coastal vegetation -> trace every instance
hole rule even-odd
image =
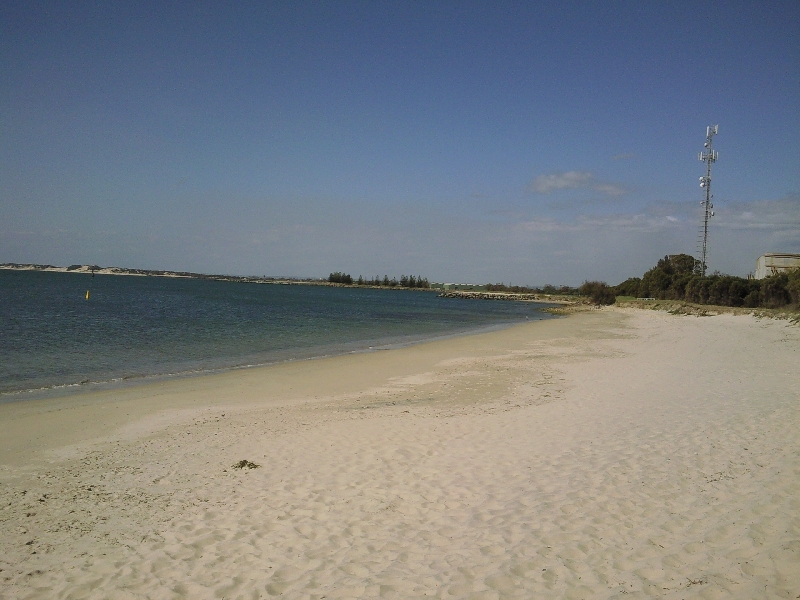
[[[630,278],[612,288],[616,296],[628,296],[636,298],[651,298],[659,300],[678,300],[698,304],[750,308],[781,308],[789,306],[797,307],[800,303],[800,269],[776,274],[760,280],[733,276],[717,272],[703,277],[695,272],[695,259],[687,254],[679,254],[664,257],[641,277]]]
[[[697,273],[695,259],[688,254],[667,255],[641,277],[632,277],[615,286],[599,281],[587,281],[578,288],[546,286],[542,288],[510,288],[501,284],[487,286],[487,290],[523,293],[541,293],[558,294],[562,296],[577,295],[596,305],[610,305],[619,300],[657,300],[686,302],[691,304],[760,309],[800,309],[800,269],[775,274],[763,279],[743,278],[717,272],[704,276]]]

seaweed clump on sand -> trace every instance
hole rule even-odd
[[[255,463],[245,459],[243,459],[238,462],[231,467],[237,469],[252,469],[259,468],[261,465]]]

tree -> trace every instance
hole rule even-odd
[[[695,270],[696,260],[691,256],[683,253],[675,255],[668,255],[659,260],[656,267],[661,269],[669,275],[691,275]]]
[[[669,287],[672,281],[671,273],[667,272],[672,268],[668,266],[665,268],[657,266],[645,273],[640,284],[639,292],[642,297],[647,297],[664,298],[664,293]]]
[[[336,272],[330,273],[328,281],[332,283],[349,284],[348,285],[353,283],[352,277],[348,274],[341,272]]]
[[[639,288],[641,283],[641,279],[637,277],[633,277],[617,285],[615,289],[616,295],[625,296],[640,297]]]

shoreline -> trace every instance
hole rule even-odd
[[[626,593],[667,597],[793,597],[800,588],[800,533],[796,526],[800,465],[800,330],[786,322],[726,314],[702,318],[627,308],[605,308],[491,332],[379,352],[277,365],[54,400],[0,405],[0,420],[5,432],[0,455],[0,597],[206,597],[522,598],[607,597]],[[244,459],[256,468],[233,468]]]
[[[444,336],[389,348],[322,356],[247,367],[226,369],[184,377],[168,377],[105,389],[87,389],[68,394],[0,403],[0,424],[10,415],[14,419],[24,416],[69,412],[73,407],[78,412],[100,405],[106,404],[120,411],[126,409],[125,418],[135,414],[139,418],[150,415],[153,411],[179,409],[189,406],[203,406],[213,394],[231,387],[235,396],[260,381],[277,382],[277,396],[283,400],[342,393],[346,390],[357,389],[377,377],[383,377],[394,368],[395,363],[402,365],[429,361],[433,357],[442,357],[473,344],[483,348],[494,336],[513,331],[512,339],[520,338],[522,329],[535,328],[524,334],[534,339],[548,332],[537,333],[535,327],[561,319],[547,318],[535,321],[526,321],[487,331],[474,331]],[[296,377],[299,383],[314,374],[319,379],[319,372],[328,373],[337,371],[348,364],[355,369],[353,385],[331,376],[336,385],[327,391],[318,380],[307,389],[301,385],[288,383],[288,379]],[[0,467],[8,460],[9,442],[0,446]],[[97,420],[93,425],[105,430],[128,419],[113,418],[113,425],[106,425]],[[29,445],[22,449],[11,450],[11,454],[19,456],[37,449]],[[258,399],[250,398],[245,403],[257,403]],[[201,400],[187,398],[196,393]],[[48,437],[48,444],[52,445],[53,437]],[[134,405],[142,399],[141,407]],[[160,398],[156,403],[150,398]]]
[[[335,357],[379,352],[404,348],[426,343],[483,334],[515,327],[522,324],[538,322],[560,317],[559,313],[552,313],[546,307],[541,309],[544,316],[537,318],[484,326],[420,337],[410,335],[401,340],[383,341],[367,340],[332,346],[320,346],[308,352],[262,362],[237,364],[224,366],[190,369],[175,372],[116,377],[104,380],[84,380],[79,382],[55,384],[41,387],[6,391],[0,391],[0,406],[11,403],[71,397],[77,395],[104,392],[112,393],[117,390],[177,380],[271,367],[288,363],[322,360]]]
[[[193,377],[207,373],[396,347],[454,335],[466,335],[531,319],[550,318],[543,310],[548,304],[512,304],[498,308],[486,303],[463,304],[430,296],[383,295],[373,291],[343,291],[324,286],[312,288],[236,288],[223,283],[192,283],[184,280],[104,278],[98,280],[57,275],[14,275],[8,272],[6,294],[10,345],[2,349],[6,364],[0,387],[0,403],[80,393],[87,389],[112,388],[177,377]],[[91,288],[93,302],[84,302],[83,287]],[[35,339],[53,339],[52,347],[37,345]],[[156,351],[137,356],[136,348]],[[44,292],[44,287],[61,290],[57,293]],[[191,321],[189,328],[174,325]],[[244,312],[245,321],[233,316]]]

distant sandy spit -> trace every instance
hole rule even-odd
[[[114,267],[109,267],[94,269],[88,265],[82,265],[76,268],[72,268],[61,266],[26,264],[16,264],[12,265],[6,264],[0,265],[0,270],[26,271],[49,272],[90,274],[107,275],[119,275],[142,276],[146,273],[138,273],[127,270]],[[183,277],[185,276],[170,272],[165,272],[165,277]]]
[[[304,598],[755,598],[800,598],[800,327],[745,315],[679,316],[644,310],[609,308],[485,334],[426,343],[402,349],[299,362],[58,399],[0,404],[0,598]],[[242,459],[259,468],[233,468]]]

